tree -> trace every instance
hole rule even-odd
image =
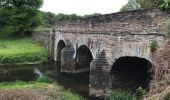
[[[160,6],[163,2],[163,0],[129,0],[127,4],[122,7],[120,11],[126,11],[133,10],[141,8],[148,8],[159,7],[159,4]]]
[[[40,24],[39,14],[39,10],[38,10],[41,6],[43,4],[43,0],[1,0],[0,3],[0,7],[4,7],[2,8],[10,10],[7,12],[12,12],[12,16],[10,16],[10,21],[12,26],[16,28],[17,28],[18,33],[17,31],[17,33],[22,34],[28,31],[32,31],[34,28]],[[0,17],[2,17],[1,15]]]
[[[42,21],[41,26],[48,27],[55,25],[57,20],[56,19],[56,15],[53,13],[49,12],[45,12],[41,11],[41,15],[40,13],[41,19],[42,20],[41,23]]]
[[[160,6],[162,9],[168,11],[170,7],[170,0],[164,0],[162,4]]]
[[[121,8],[120,11],[126,11],[138,9],[141,7],[139,3],[137,2],[135,1],[137,0],[129,0],[128,3]]]
[[[140,4],[141,8],[150,8],[157,7],[161,4],[163,0],[135,0]]]

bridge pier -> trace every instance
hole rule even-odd
[[[100,52],[102,53],[98,53],[100,54],[96,56],[98,57],[91,62],[90,71],[90,80],[89,87],[90,89],[89,94],[92,95],[98,96],[102,96],[106,94],[107,94],[108,91],[110,87],[109,80],[109,74],[108,67],[109,69],[109,64],[106,57],[105,51]]]

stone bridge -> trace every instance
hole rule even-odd
[[[151,69],[154,64],[154,52],[149,45],[154,41],[159,46],[164,42],[165,34],[165,26],[169,17],[163,12],[158,9],[154,9],[140,10],[142,9],[125,12],[121,12],[110,14],[95,16],[87,18],[83,20],[72,21],[58,22],[55,29],[51,32],[47,32],[37,33],[33,34],[33,38],[37,40],[42,40],[49,51],[49,55],[56,61],[61,62],[61,71],[68,73],[77,73],[90,72],[89,76],[90,82],[89,80],[90,94],[93,95],[100,95],[106,92],[111,89],[129,89],[131,86],[134,90],[140,86],[144,88],[148,88],[153,73]]]

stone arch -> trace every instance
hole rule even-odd
[[[92,53],[89,48],[85,45],[81,45],[77,50],[76,52],[75,61],[75,65],[76,69],[87,68],[91,69],[90,68],[90,64],[93,59],[93,57]]]
[[[57,52],[56,61],[61,61],[61,53],[62,49],[66,47],[66,43],[64,42],[65,41],[60,39],[58,42],[57,47]]]
[[[118,89],[129,90],[133,92],[134,91],[138,88],[141,87],[146,90],[149,90],[149,86],[151,81],[153,77],[153,72],[152,67],[153,67],[152,63],[148,60],[147,59],[134,56],[123,56],[117,59],[116,59],[111,68],[110,74],[111,78],[112,89]]]

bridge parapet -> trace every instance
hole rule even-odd
[[[82,33],[89,33],[112,34],[120,34],[124,33],[135,34],[165,34],[164,30],[163,30],[167,21],[168,17],[166,13],[163,12],[159,9],[141,9],[137,10],[134,10],[126,12],[120,12],[111,14],[101,15],[96,16],[87,18],[83,20],[72,21],[58,22],[55,29],[57,31],[63,32]]]

